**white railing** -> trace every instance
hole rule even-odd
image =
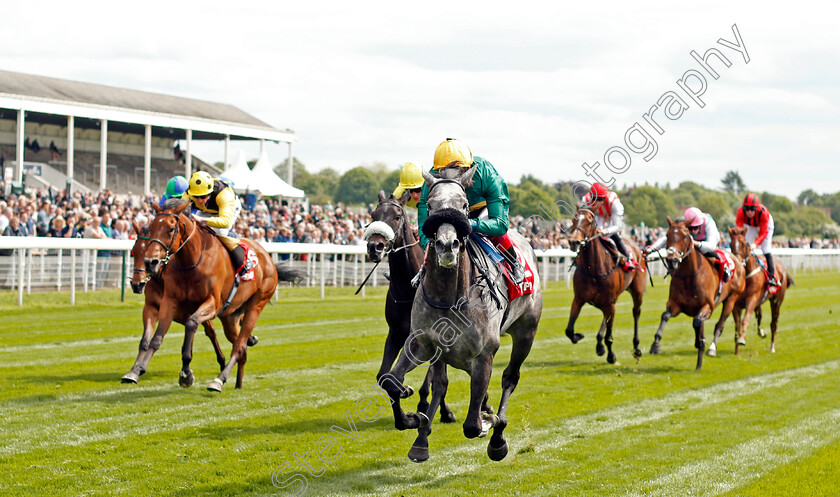
[[[134,244],[132,240],[71,239],[43,237],[0,237],[0,249],[13,249],[14,256],[0,256],[0,289],[17,290],[19,306],[23,304],[23,295],[36,291],[70,290],[70,302],[74,305],[77,288],[85,292],[102,288],[120,288],[124,300],[127,279],[132,275],[133,259],[127,255]],[[304,269],[307,275],[303,284],[308,287],[319,285],[321,298],[325,298],[325,288],[344,286],[358,287],[373,266],[366,256],[366,247],[322,244],[262,243],[276,261],[288,259],[291,266]],[[774,254],[794,275],[800,272],[822,270],[840,271],[840,249],[774,249]],[[570,267],[574,253],[567,249],[537,250],[543,284],[549,281],[565,281],[568,287],[574,270]],[[387,263],[378,264],[366,286],[388,285],[383,273],[388,269]],[[663,264],[652,261],[648,264],[653,276],[664,276]],[[112,254],[107,257],[99,256],[97,251],[108,251]]]

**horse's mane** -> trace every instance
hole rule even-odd
[[[186,201],[181,198],[169,198],[160,206],[162,210],[166,211],[187,203]]]
[[[448,165],[438,171],[438,174],[441,179],[457,179],[461,176],[467,172],[472,168],[477,167],[474,165],[467,168],[455,165]],[[463,185],[465,189],[470,189],[473,185],[473,179],[472,178]]]

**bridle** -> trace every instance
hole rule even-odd
[[[402,235],[403,240],[407,240],[407,232],[406,213],[404,208],[400,203],[393,199],[389,198],[380,202],[379,206],[385,204],[392,205],[398,209],[401,213],[401,218],[396,230],[393,230],[393,237],[386,237],[385,248],[382,255],[382,259],[390,254],[394,254],[418,244],[419,238],[413,243],[403,245],[395,249],[393,245],[398,236]],[[374,226],[374,223],[382,223],[391,228],[383,221],[374,221],[368,225],[368,228]],[[366,232],[364,238],[366,241],[375,233],[370,233]]]
[[[175,239],[180,233],[180,229],[181,223],[179,214],[164,212],[159,212],[157,216],[171,216],[176,218],[175,232],[172,236],[168,244],[164,244],[164,242],[156,238],[150,240],[149,247],[154,243],[158,243],[165,249],[165,257],[161,260],[160,265],[161,268],[165,267],[171,259],[173,257],[185,246],[198,229],[196,224],[193,225],[193,230],[180,244],[174,252],[171,249]],[[197,262],[191,266],[185,267],[172,266],[175,268],[181,270],[186,270],[195,268],[202,261],[204,250],[202,250]]]
[[[133,268],[133,274],[139,274],[141,273],[146,275],[140,280],[140,284],[146,284],[152,277],[148,273],[144,267],[137,267],[136,264]],[[139,235],[138,234],[137,239],[141,240],[145,240],[149,241],[151,237]],[[133,256],[133,250],[132,253]]]
[[[745,279],[754,276],[759,273],[763,269],[758,258],[755,253],[751,250],[749,250],[745,258],[744,257],[741,263],[746,270],[748,263],[751,258],[754,258],[756,262],[756,267],[751,271],[745,275]],[[742,242],[739,240],[736,242],[740,245]],[[735,249],[731,251],[735,254]],[[735,242],[735,240],[732,241]]]
[[[686,234],[684,248],[678,252],[673,246],[667,248],[666,253],[670,260],[676,261],[677,268],[683,261],[694,249],[693,237],[691,235],[689,231],[685,226],[676,225],[671,228],[673,229],[680,230],[684,230]],[[675,276],[675,269],[672,270],[666,263],[666,270],[668,275]],[[690,275],[684,277],[690,277],[696,275],[700,268],[699,266],[696,271]],[[676,257],[671,258],[669,257],[673,255]]]
[[[583,215],[587,213],[591,215],[592,219],[589,226],[589,231],[592,232],[592,228],[594,225],[594,220],[595,214],[590,209],[579,209],[575,225],[569,232],[571,236],[574,232],[579,231],[583,233],[585,238],[579,242],[578,255],[589,242],[599,237],[598,233],[587,236],[587,235],[580,226]]]

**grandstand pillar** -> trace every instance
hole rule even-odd
[[[100,155],[100,190],[104,190],[106,188],[107,180],[107,146],[108,124],[106,119],[101,120]]]
[[[185,178],[189,179],[192,173],[191,169],[192,153],[191,149],[192,141],[192,130],[187,128],[186,133],[186,139],[187,143],[186,147],[185,170]]]
[[[144,174],[144,194],[147,195],[151,192],[151,180],[150,176],[151,164],[151,144],[152,140],[151,131],[151,125],[146,124],[145,129]]]
[[[16,168],[15,181],[22,181],[22,177],[24,154],[24,145],[25,137],[24,139],[25,117],[25,111],[19,108],[17,118],[17,133],[16,156]]]
[[[260,137],[259,143],[260,141],[260,155],[261,157],[265,150],[265,139],[261,138]]]
[[[71,182],[74,176],[74,137],[75,119],[72,115],[67,117],[68,128],[67,132],[67,188],[69,194]]]
[[[289,148],[289,152],[287,166],[287,183],[291,186],[293,186],[293,141],[288,141]]]
[[[230,139],[230,135],[226,133],[225,137],[224,146],[224,165],[223,169],[228,169],[229,165],[229,153]]]

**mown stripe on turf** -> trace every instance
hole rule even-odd
[[[698,496],[715,496],[747,485],[777,467],[805,458],[820,448],[835,442],[840,436],[840,408],[796,422],[784,430],[745,442],[712,458],[693,462],[682,466],[649,482],[637,484],[645,491],[631,492],[627,497],[641,497],[665,495]],[[733,461],[737,462],[737,469],[727,472],[726,478],[713,477],[724,468],[732,468]]]
[[[789,370],[759,375],[696,389],[672,393],[663,397],[605,409],[561,421],[556,427],[533,430],[529,431],[529,437],[540,450],[557,449],[583,438],[590,438],[626,428],[650,423],[674,415],[682,415],[687,411],[703,409],[741,397],[783,387],[792,381],[815,378],[822,375],[833,374],[840,368],[840,360],[836,360]],[[429,485],[461,475],[466,475],[480,471],[481,462],[471,462],[466,455],[482,456],[487,444],[477,444],[472,441],[466,441],[456,446],[434,451],[434,457],[420,465],[401,465],[399,472],[403,479],[400,483],[377,488],[385,493],[402,491],[409,487]],[[394,467],[363,472],[365,477],[381,477],[393,473]],[[690,495],[677,492],[669,495]],[[411,483],[411,479],[417,479],[417,483]],[[531,471],[541,471],[539,467]]]

